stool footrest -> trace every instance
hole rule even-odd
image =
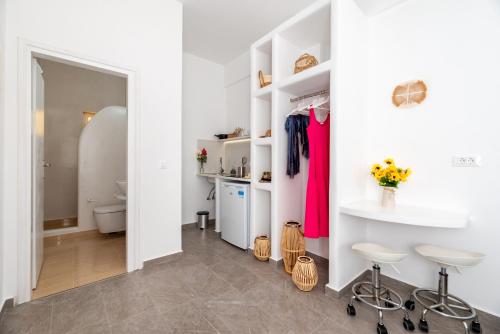
[[[444,317],[462,321],[476,319],[476,313],[475,309],[462,299],[456,296],[449,294],[442,296],[440,296],[436,290],[430,289],[416,289],[411,293],[414,300],[427,310]]]

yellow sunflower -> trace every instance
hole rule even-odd
[[[372,173],[375,173],[381,170],[382,170],[382,166],[379,164],[374,164],[372,167]]]
[[[388,158],[384,160],[384,163],[388,165],[389,166],[395,165],[394,164],[394,160],[392,158]]]

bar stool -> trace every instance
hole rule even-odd
[[[408,313],[403,304],[403,300],[401,296],[393,290],[381,284],[380,269],[380,264],[390,264],[397,271],[393,264],[401,262],[408,254],[399,253],[381,245],[370,243],[356,243],[351,248],[361,256],[373,263],[371,282],[359,282],[354,284],[352,288],[353,295],[347,307],[347,314],[351,316],[356,316],[356,311],[352,301],[356,300],[375,308],[378,312],[379,320],[377,326],[377,334],[389,334],[385,326],[383,320],[383,311],[396,311],[402,309],[404,313],[403,324],[404,328],[409,331],[413,331],[415,327],[410,318]]]
[[[429,327],[426,317],[427,312],[430,311],[440,316],[457,320],[462,321],[466,334],[470,333],[467,321],[472,319],[470,330],[474,333],[481,333],[482,331],[477,314],[474,308],[460,298],[448,293],[448,278],[447,267],[455,267],[459,273],[460,267],[471,267],[477,265],[484,259],[485,255],[480,253],[458,250],[432,245],[420,245],[415,247],[415,251],[428,260],[437,263],[441,269],[439,273],[438,289],[424,289],[418,288],[413,291],[409,299],[405,303],[405,307],[410,310],[415,310],[415,300],[424,308],[418,326],[421,331],[425,332],[429,332]]]

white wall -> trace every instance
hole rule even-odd
[[[368,51],[367,44],[367,27],[366,18],[357,5],[352,1],[332,1],[332,31],[333,41],[332,58],[334,66],[331,87],[333,104],[331,114],[332,118],[333,134],[331,138],[331,181],[332,186],[330,200],[330,245],[329,249],[331,262],[329,269],[329,286],[338,291],[366,269],[365,262],[351,252],[352,243],[365,240],[366,236],[366,225],[361,219],[344,215],[338,213],[338,205],[343,202],[348,202],[364,196],[367,178],[366,146],[364,141],[366,125],[364,121],[367,105],[362,97],[366,89],[365,83],[367,66],[366,57]]]
[[[146,260],[181,251],[181,149],[181,122],[182,38],[182,4],[172,0],[127,1],[113,0],[108,1],[92,0],[81,2],[69,2],[62,0],[35,1],[31,0],[7,0],[6,14],[7,20],[6,48],[0,58],[5,57],[5,75],[1,79],[5,88],[4,114],[1,132],[3,148],[2,155],[2,190],[10,195],[3,197],[3,211],[0,220],[4,231],[2,243],[4,266],[4,297],[16,296],[17,284],[17,242],[18,156],[17,145],[18,137],[17,108],[18,38],[22,38],[54,48],[68,51],[84,57],[136,70],[138,75],[138,86],[137,107],[140,112],[140,197],[140,237],[142,258]],[[160,161],[164,161],[167,169],[160,169]]]
[[[80,135],[82,128],[83,111],[89,111],[98,112],[103,108],[110,106],[126,106],[126,79],[124,78],[51,61],[40,59],[39,62],[43,70],[43,75],[45,86],[45,121],[44,154],[45,160],[52,165],[45,170],[45,220],[77,217],[78,213],[78,148]]]
[[[119,191],[116,181],[127,180],[127,109],[119,106],[110,106],[99,111],[92,120],[82,131],[78,145],[78,185],[78,231],[97,230],[97,225],[93,213],[94,207],[116,204],[125,204],[114,196]]]
[[[183,59],[183,88],[182,125],[183,129],[182,140],[182,196],[183,200],[182,209],[182,220],[183,224],[195,223],[196,219],[196,212],[200,210],[209,210],[211,218],[215,218],[215,201],[205,200],[212,186],[208,183],[206,178],[196,176],[199,170],[199,164],[196,159],[197,139],[213,139],[214,134],[226,132],[226,125],[224,79],[224,67],[220,65],[184,52]],[[218,166],[218,154],[207,146],[209,166]]]
[[[226,119],[226,130],[231,131],[235,128],[239,127],[243,128],[245,133],[250,134],[250,53],[247,51],[231,61],[224,66],[224,82],[226,101],[225,99]]]
[[[4,58],[5,52],[5,36],[6,14],[6,0],[0,0],[0,127],[3,122],[3,116],[5,108],[5,101],[4,97],[5,81],[1,78],[4,78],[5,70],[4,68],[5,64]],[[0,244],[0,307],[3,306],[4,300],[7,298],[4,294],[4,263],[3,259],[4,255],[4,247]],[[3,201],[4,195],[3,168],[3,164],[0,162],[0,220],[3,220]],[[0,221],[0,241],[3,245],[4,235],[4,229],[2,221]],[[0,133],[0,157],[3,157],[3,135]]]
[[[436,207],[462,208],[470,211],[472,218],[469,227],[463,230],[432,229],[376,223],[369,225],[368,236],[370,240],[389,244],[399,249],[406,250],[419,243],[431,243],[486,253],[486,260],[475,268],[464,270],[462,275],[450,272],[450,290],[483,310],[500,315],[500,300],[492,288],[500,280],[499,243],[500,228],[497,211],[500,180],[497,176],[500,166],[500,117],[497,100],[500,84],[500,44],[496,42],[500,35],[500,2],[485,0],[472,1],[460,0],[412,0],[370,20],[370,74],[367,109],[369,118],[368,159],[374,163],[391,154],[400,165],[413,167],[414,172],[408,182],[399,188],[396,201]],[[386,273],[418,286],[436,286],[437,269],[410,250],[410,257],[400,266],[401,276],[388,269]],[[411,109],[397,109],[392,105],[390,96],[395,85],[410,79],[423,79],[429,88],[428,98],[422,105]],[[484,164],[479,168],[455,168],[450,165],[453,154],[479,154]],[[367,191],[370,196],[375,196],[379,190],[371,181]]]

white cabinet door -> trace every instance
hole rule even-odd
[[[221,225],[221,238],[241,248],[246,249],[248,248],[248,186],[228,183],[221,183],[220,195]]]

